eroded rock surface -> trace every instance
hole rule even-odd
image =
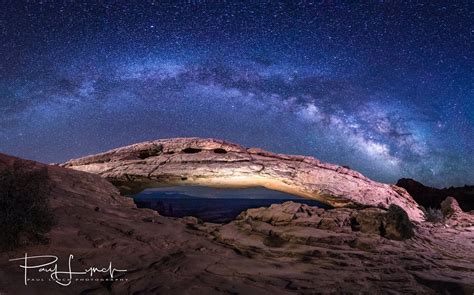
[[[457,227],[435,226],[428,223],[418,224],[411,238],[401,241],[398,237],[406,235],[407,229],[402,225],[408,220],[399,212],[401,208],[393,208],[389,211],[373,208],[359,210],[344,208],[326,210],[292,202],[287,202],[266,208],[250,209],[244,212],[234,221],[223,226],[204,223],[193,223],[192,227],[205,232],[218,241],[255,260],[270,259],[282,270],[289,266],[302,275],[288,277],[289,283],[286,287],[302,293],[312,293],[315,285],[321,284],[328,288],[329,292],[366,294],[405,293],[418,294],[422,293],[469,294],[474,291],[474,224],[464,224],[464,228]],[[386,236],[390,230],[392,236]]]
[[[69,161],[60,166],[101,175],[116,185],[125,193],[138,192],[150,187],[184,185],[198,185],[218,187],[245,187],[260,186],[320,201],[335,207],[375,207],[388,209],[392,203],[404,209],[412,220],[419,221],[423,220],[423,214],[418,205],[405,190],[396,186],[379,183],[371,180],[357,172],[341,166],[325,163],[310,157],[271,153],[257,148],[247,148],[220,140],[193,138],[174,138],[145,142],[119,148],[103,153]]]
[[[35,167],[46,168],[48,185],[51,189],[49,200],[56,222],[47,236],[49,243],[22,247],[8,252],[0,252],[0,293],[5,294],[140,294],[331,294],[337,293],[352,294],[472,294],[474,287],[474,225],[460,220],[451,225],[435,225],[424,222],[415,224],[414,237],[400,241],[388,239],[381,233],[379,223],[389,211],[378,208],[353,209],[343,208],[325,210],[291,202],[266,208],[258,208],[244,211],[237,220],[227,224],[203,223],[193,217],[179,219],[163,217],[151,210],[136,208],[131,199],[121,196],[117,188],[100,176],[55,166],[49,166],[6,156],[0,154],[0,166],[6,169]],[[24,270],[8,259],[22,257],[26,251],[30,255],[57,255],[61,262],[60,269],[67,270],[66,262],[70,253],[74,255],[72,266],[74,270],[91,266],[108,266],[111,260],[114,266],[128,271],[117,276],[124,281],[105,281],[73,282],[69,287],[62,287],[53,282],[30,282],[28,286],[23,285]]]
[[[474,226],[474,211],[464,212],[460,207],[458,202],[455,198],[451,197],[447,197],[441,204],[441,210],[445,218],[445,224],[455,227],[467,227]]]

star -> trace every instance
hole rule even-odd
[[[467,61],[472,51],[470,44],[471,23],[469,6],[457,3],[416,5],[412,3],[314,3],[303,1],[288,7],[282,3],[218,3],[209,2],[172,5],[159,1],[118,3],[114,5],[85,1],[79,4],[50,1],[42,3],[32,1],[21,4],[11,3],[3,5],[0,17],[2,40],[0,47],[0,137],[0,152],[45,162],[58,162],[150,139],[187,136],[214,137],[278,152],[313,156],[327,162],[347,165],[378,181],[395,183],[398,178],[410,177],[436,187],[467,184],[474,179],[473,138],[472,69]]]

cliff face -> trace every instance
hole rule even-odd
[[[326,163],[310,157],[271,153],[257,148],[247,148],[220,140],[195,138],[174,138],[140,143],[116,149],[103,153],[69,161],[60,166],[101,175],[112,182],[125,193],[138,192],[148,187],[183,185],[198,185],[220,187],[243,187],[260,186],[320,201],[335,207],[375,207],[387,209],[392,204],[402,207],[413,221],[421,221],[424,217],[418,205],[404,189],[397,187],[372,181],[359,173],[344,167]]]
[[[454,197],[458,201],[459,205],[463,211],[469,211],[474,210],[474,186],[454,187],[439,189],[426,186],[412,179],[406,179],[405,178],[398,180],[397,185],[407,190],[417,203],[427,208],[440,208],[441,202],[450,196]]]
[[[179,219],[163,217],[151,210],[136,208],[131,199],[120,195],[119,190],[103,178],[97,175],[56,166],[51,166],[0,155],[0,171],[11,171],[35,169],[47,172],[43,180],[48,186],[47,201],[56,221],[45,235],[47,242],[36,244],[24,244],[10,251],[0,252],[0,292],[8,294],[124,294],[140,293],[177,294],[313,294],[315,290],[325,293],[405,293],[412,294],[429,293],[471,294],[474,290],[474,216],[461,212],[451,200],[444,205],[451,216],[447,221],[448,226],[417,222],[412,232],[403,226],[406,221],[397,209],[389,211],[378,208],[338,208],[326,210],[290,202],[265,208],[251,209],[244,212],[234,221],[227,224],[203,223],[192,217]],[[49,274],[44,274],[45,281],[24,283],[24,270],[8,259],[23,257],[26,252],[30,255],[56,255],[60,260],[60,270],[67,270],[67,257],[73,253],[72,270],[79,270],[92,266],[107,267],[111,261],[115,268],[128,270],[115,276],[119,281],[108,281],[105,275],[95,275],[96,281],[73,281],[70,286],[64,287],[47,280]],[[10,190],[20,190],[26,179],[9,182]],[[30,270],[31,277],[39,276],[37,272]],[[8,214],[2,206],[0,214]],[[11,195],[1,195],[2,199]]]

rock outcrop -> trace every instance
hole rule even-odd
[[[351,224],[353,229],[359,229],[363,232],[371,233],[375,233],[387,238],[395,240],[404,240],[414,236],[413,226],[406,213],[402,208],[392,204],[387,212],[376,208],[369,208],[358,211],[357,210]]]
[[[451,197],[447,197],[442,203],[441,201],[441,210],[444,216],[448,218],[455,216],[453,215],[458,215],[463,213],[462,209],[459,206],[459,204],[455,198]]]
[[[244,211],[237,218],[237,220],[257,220],[277,226],[293,225],[302,226],[310,226],[316,228],[329,230],[337,232],[341,229],[356,232],[360,231],[364,233],[376,234],[380,236],[395,240],[402,240],[410,238],[414,236],[413,227],[406,213],[398,206],[392,205],[388,211],[376,208],[367,208],[359,210],[344,208],[339,208],[327,210],[289,201],[282,204],[274,204],[267,208],[263,207]]]
[[[441,226],[435,227],[427,223],[419,224],[415,230],[401,226],[408,219],[400,218],[400,208],[392,208],[389,213],[377,208],[369,208],[358,210],[347,208],[339,208],[326,210],[292,202],[288,202],[265,208],[250,209],[244,212],[234,221],[222,226],[188,220],[190,226],[198,231],[206,232],[217,241],[256,261],[271,260],[277,267],[272,272],[276,275],[283,272],[289,264],[294,273],[287,278],[288,283],[285,288],[301,294],[318,292],[360,294],[432,294],[471,294],[474,290],[474,278],[471,273],[474,269],[474,226],[448,229]],[[403,241],[398,238],[408,233],[416,235]],[[386,239],[390,231],[390,239]]]
[[[119,148],[103,153],[69,161],[59,166],[101,175],[113,183],[124,193],[135,193],[150,187],[184,185],[196,185],[231,188],[261,186],[307,198],[314,199],[335,207],[374,207],[388,209],[392,203],[404,209],[412,220],[421,222],[424,218],[418,205],[405,190],[396,186],[375,182],[357,172],[341,166],[325,163],[311,157],[271,153],[257,148],[247,148],[220,140],[193,138],[174,138],[145,142]]]
[[[474,211],[472,211],[467,213],[462,210],[459,205],[456,199],[452,197],[447,197],[441,204],[441,210],[444,216],[446,225],[454,227],[470,227],[474,226]]]

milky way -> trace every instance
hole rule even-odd
[[[305,1],[295,4],[272,1],[247,4],[212,1],[187,1],[165,4],[152,1],[135,3],[100,1],[85,2],[49,1],[30,3],[18,1],[3,1],[0,5],[0,30],[2,43],[0,49],[0,152],[45,162],[58,162],[123,145],[159,138],[191,136],[224,138],[247,146],[257,146],[277,152],[311,155],[325,161],[349,166],[379,181],[393,182],[402,177],[411,177],[433,186],[463,185],[474,182],[473,157],[474,114],[471,5],[467,2],[445,4],[409,4],[381,3],[366,5],[324,3]]]

